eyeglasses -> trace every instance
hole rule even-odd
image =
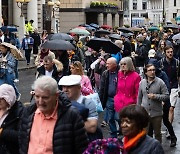
[[[150,69],[146,71],[149,72],[153,72],[151,71],[155,72],[155,69]]]
[[[126,63],[122,63],[119,65],[126,65]]]

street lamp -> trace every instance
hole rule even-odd
[[[59,13],[59,9],[61,4],[60,0],[55,0],[57,1],[48,1],[48,3],[47,3],[50,8],[51,6],[52,10],[51,24],[51,29],[56,30],[57,32],[59,31],[55,29],[58,29],[56,26],[55,12],[58,11]]]
[[[17,6],[21,9],[21,13],[20,17],[21,17],[25,16],[23,14],[23,5],[26,3],[28,3],[32,0],[16,0]]]
[[[25,32],[25,21],[23,12],[23,8],[24,4],[26,4],[30,2],[32,0],[15,0],[17,4],[18,8],[20,8],[21,11],[19,25],[19,31],[18,29],[19,33],[19,37],[20,41],[24,36]]]

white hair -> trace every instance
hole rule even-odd
[[[58,85],[56,80],[51,77],[47,76],[42,76],[40,77],[36,80],[35,81],[33,85],[34,90],[39,89],[43,90],[47,90],[52,94],[56,94],[58,91]]]

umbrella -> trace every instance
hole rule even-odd
[[[170,24],[163,27],[166,29],[170,28],[173,29],[178,29],[179,27],[179,26],[174,24]]]
[[[50,33],[51,36],[49,40],[62,40],[69,41],[73,40],[73,37],[65,33],[56,33],[51,35]]]
[[[43,45],[42,43],[42,48],[46,49],[55,50],[74,50],[75,48],[70,42],[63,40],[50,40],[46,41]]]
[[[97,37],[102,34],[107,35],[111,34],[112,33],[107,30],[102,29],[100,30],[99,30],[95,32],[95,36],[97,36]]]
[[[131,27],[130,30],[134,32],[140,32],[141,30],[141,28],[137,27]]]
[[[52,39],[50,38],[55,34],[50,34],[45,38],[48,40]]]
[[[130,28],[121,27],[119,28],[118,29],[118,30],[124,33],[132,33],[134,32],[129,29]]]
[[[17,27],[13,26],[2,26],[0,29],[4,32],[8,32],[6,31],[11,32],[17,32]]]
[[[86,45],[87,46],[95,50],[96,51],[100,51],[98,50],[102,49],[107,53],[115,54],[119,52],[120,50],[120,48],[111,41],[112,40],[101,38],[94,38],[90,40]]]
[[[100,28],[100,26],[94,23],[91,23],[90,26],[95,28],[98,29]]]
[[[90,33],[85,29],[77,28],[73,28],[75,29],[70,30],[70,33],[72,33],[80,35],[90,35]]]
[[[159,31],[160,29],[158,27],[154,26],[150,27],[147,29],[150,31]]]
[[[108,25],[102,25],[101,28],[106,29],[112,29],[112,27]]]
[[[173,40],[180,40],[180,33],[177,34],[172,37]]]
[[[120,39],[120,35],[118,34],[110,34],[109,37],[110,38],[119,40]]]
[[[123,36],[127,38],[134,35],[133,33],[122,33],[121,36]]]
[[[3,41],[0,45],[2,45],[6,46],[10,48],[10,51],[14,57],[18,60],[19,60],[23,59],[23,55],[19,49],[17,49],[17,47],[9,43],[4,42]]]

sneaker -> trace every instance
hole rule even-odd
[[[101,127],[105,127],[108,126],[108,122],[107,124],[104,120],[101,124]]]
[[[14,81],[15,83],[19,82],[19,79],[15,79]]]
[[[175,147],[176,146],[177,138],[176,136],[172,137],[171,138],[171,142],[170,147]]]

